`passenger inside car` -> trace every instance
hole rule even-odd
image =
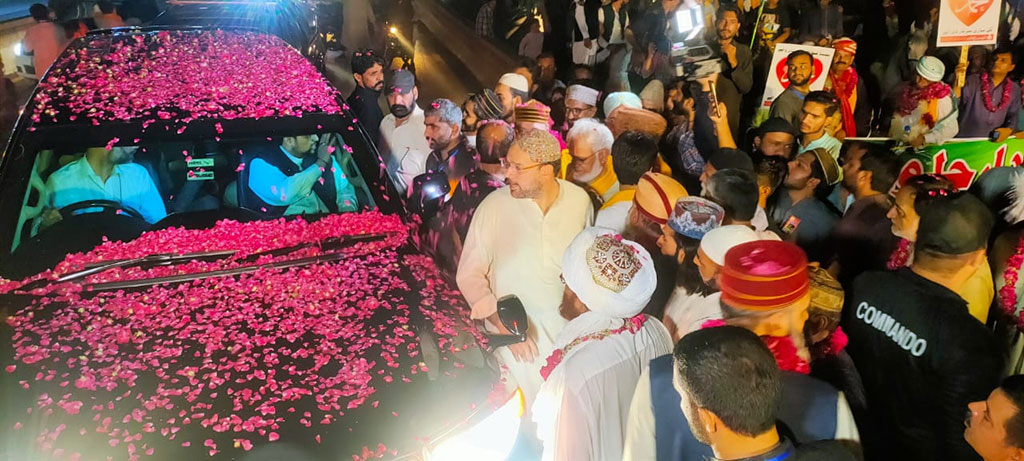
[[[252,153],[250,164],[242,167],[248,171],[239,177],[249,176],[247,181],[239,181],[247,185],[252,194],[244,194],[250,203],[241,203],[245,207],[274,216],[299,214],[332,213],[358,210],[358,202],[355,190],[333,154],[336,147],[332,141],[333,135],[326,135],[322,140],[316,134],[307,136],[284,137],[278,147]]]
[[[132,162],[137,146],[118,146],[110,148],[102,147],[89,147],[82,157],[65,165],[52,174],[47,180],[45,185],[46,209],[42,215],[43,226],[51,225],[61,219],[60,209],[69,205],[90,200],[109,200],[136,211],[149,223],[155,223],[167,215],[165,205],[151,176],[144,167]]]

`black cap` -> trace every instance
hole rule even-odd
[[[750,172],[753,172],[753,162],[749,155],[739,150],[725,148],[721,148],[713,154],[707,161],[717,170],[728,169],[738,169]]]
[[[415,79],[412,73],[405,69],[400,69],[394,72],[386,88],[387,93],[396,92],[403,94],[407,94],[412,90],[415,85]]]
[[[983,203],[974,195],[963,192],[949,192],[945,190],[933,190],[925,192],[926,196],[918,196],[915,203],[920,220],[915,248],[919,251],[925,250],[948,255],[959,255],[973,252],[986,247],[994,224],[993,215]]]
[[[779,132],[787,133],[795,137],[797,136],[796,130],[794,128],[789,122],[782,118],[778,117],[773,117],[768,119],[759,126],[758,135],[763,137],[766,133]]]

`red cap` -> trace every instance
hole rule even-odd
[[[808,263],[805,252],[793,243],[771,240],[759,240],[745,243],[735,246],[726,253],[720,281],[722,303],[738,309],[755,310],[772,310],[784,308],[808,295],[809,286],[807,269]]]

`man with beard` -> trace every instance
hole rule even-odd
[[[526,78],[516,73],[507,73],[502,75],[495,87],[494,92],[499,98],[502,106],[502,119],[511,124],[515,123],[514,111],[516,107],[529,99],[529,86]]]
[[[426,173],[444,173],[452,185],[453,191],[461,179],[470,171],[477,167],[477,154],[475,150],[461,133],[462,117],[461,110],[451,100],[441,98],[433,101],[424,112],[425,136],[431,150],[425,162]]]
[[[857,459],[837,441],[822,441],[794,447],[794,441],[777,428],[777,420],[781,418],[787,400],[785,376],[774,362],[773,354],[756,335],[742,328],[723,326],[699,331],[684,338],[676,345],[674,353],[673,382],[676,393],[681,396],[680,407],[692,433],[697,441],[710,447],[714,459],[754,461],[776,461],[784,459],[807,460],[851,461]],[[713,459],[710,454],[705,459]]]
[[[701,240],[705,234],[721,225],[725,212],[721,206],[709,200],[699,197],[686,197],[678,199],[666,225],[661,226],[662,233],[657,242],[662,258],[666,258],[676,265],[675,285],[667,303],[663,317],[663,322],[675,341],[682,336],[677,327],[692,308],[695,303],[700,303],[712,290],[703,282],[698,268],[694,263],[694,257]]]
[[[855,199],[833,230],[832,239],[835,245],[837,257],[835,263],[838,268],[838,280],[848,287],[859,274],[869,270],[885,270],[890,256],[896,249],[900,239],[891,233],[891,222],[887,217],[890,207],[888,192],[896,181],[902,164],[896,156],[880,145],[863,142],[848,142],[844,147],[842,185]]]
[[[840,104],[841,120],[841,128],[836,137],[840,139],[868,134],[872,109],[864,79],[860,78],[854,65],[854,61],[857,49],[857,42],[845,37],[837,40],[832,45],[835,51],[828,78],[825,83],[825,89],[834,93]]]
[[[953,103],[954,94],[949,86],[942,81],[945,73],[945,66],[941,60],[933,56],[924,56],[917,62],[915,75],[912,81],[906,82],[897,94],[896,109],[890,125],[890,137],[909,144],[917,150],[926,144],[941,144],[953,137],[959,132],[958,109]]]
[[[138,212],[147,223],[156,223],[167,215],[165,204],[152,178],[144,167],[138,164],[132,163],[137,146],[118,146],[110,148],[100,146],[88,148],[82,157],[62,167],[50,175],[45,186],[45,199],[48,209],[44,214],[43,223],[49,225],[61,220],[61,215],[56,211],[66,206],[89,200],[110,200]]]
[[[380,126],[381,138],[378,148],[387,164],[388,170],[399,176],[400,184],[411,191],[413,179],[426,171],[426,159],[431,149],[424,135],[425,129],[424,112],[417,104],[418,92],[413,74],[407,70],[403,69],[394,72],[392,80],[387,86],[386,91],[390,112],[382,121]]]
[[[619,184],[612,165],[611,156],[611,149],[614,141],[611,131],[604,125],[594,119],[583,119],[578,121],[568,133],[568,147],[572,160],[568,168],[567,179],[577,183],[589,186],[606,201],[619,190]]]
[[[621,459],[625,421],[633,391],[644,364],[671,350],[671,338],[659,321],[640,313],[656,288],[656,274],[652,258],[644,248],[606,229],[590,227],[584,230],[574,239],[562,258],[564,294],[558,313],[569,322],[555,339],[556,352],[547,359],[547,364],[541,371],[545,381],[533,406],[534,420],[539,428],[539,436],[544,442],[543,459],[585,460],[606,460]]]
[[[357,86],[346,101],[354,114],[369,136],[371,141],[375,143],[379,142],[380,130],[380,124],[384,116],[378,101],[380,94],[384,87],[384,59],[372,50],[364,49],[354,53],[352,60],[352,74]]]
[[[490,193],[477,208],[470,225],[456,276],[458,286],[471,308],[471,318],[484,320],[489,331],[508,333],[497,317],[497,299],[510,295],[518,296],[526,309],[529,325],[527,341],[497,350],[498,358],[509,370],[524,393],[526,408],[530,408],[543,381],[540,372],[544,360],[554,349],[554,339],[566,323],[557,310],[563,295],[561,257],[575,236],[592,222],[593,210],[587,192],[571,183],[557,178],[561,156],[559,142],[547,131],[531,130],[517,137],[509,150],[506,161],[508,186]],[[528,414],[521,429],[521,436],[533,438],[535,433]]]
[[[496,94],[490,89],[484,89],[479,93],[469,95],[468,100],[463,104],[462,111],[463,115],[462,122],[462,134],[466,136],[471,146],[476,144],[476,137],[479,125],[487,121],[494,120],[501,120],[502,109],[500,100]]]
[[[736,5],[723,5],[718,11],[716,23],[719,55],[722,61],[722,72],[714,83],[718,101],[726,106],[728,125],[731,133],[739,133],[742,97],[750,91],[753,84],[753,63],[750,48],[736,40],[741,24],[741,13]],[[697,98],[697,112],[695,132],[701,137],[698,145],[704,148],[715,146],[712,120],[707,117],[710,109],[708,97]]]
[[[651,253],[659,255],[657,241],[662,235],[661,226],[667,223],[677,200],[688,195],[684,187],[669,176],[658,173],[650,172],[642,176],[637,186],[632,206],[627,217],[623,236],[639,243]],[[656,290],[644,312],[657,318],[662,318],[664,307],[674,287],[675,273],[678,264],[667,258],[658,258],[656,268],[658,275],[658,282]]]
[[[597,104],[599,97],[598,91],[582,84],[574,84],[568,87],[565,103],[567,127],[570,131],[573,127],[575,122],[581,119],[591,118],[595,118],[597,114]]]
[[[806,95],[810,92],[810,84],[814,69],[813,57],[807,51],[797,50],[787,55],[787,74],[789,81],[789,85],[772,103],[770,111],[770,117],[779,117],[787,121],[793,126],[800,126],[801,120],[801,112]]]
[[[779,157],[788,162],[794,156],[794,147],[796,144],[796,132],[793,126],[787,121],[781,118],[770,118],[761,124],[753,140],[754,156],[755,162],[759,162],[760,158],[770,156]]]
[[[772,221],[781,231],[785,240],[794,242],[804,249],[811,261],[827,263],[831,258],[834,247],[830,238],[832,229],[839,220],[840,212],[827,200],[835,185],[842,180],[842,171],[835,159],[822,148],[800,154],[788,164],[788,172],[783,188],[777,191],[774,205],[769,213]]]
[[[745,328],[758,335],[771,352],[781,372],[782,401],[777,416],[800,442],[807,443],[819,440],[840,440],[857,443],[860,436],[844,395],[828,384],[808,375],[810,355],[804,339],[804,326],[810,301],[806,258],[801,250],[789,242],[756,240],[732,246],[724,256],[718,277],[721,320],[704,323],[701,327],[715,329],[724,324]],[[646,459],[685,460],[711,459],[714,455],[699,427],[694,433],[686,423],[679,394],[673,386],[673,360],[667,355],[652,360],[648,371],[639,379],[631,407],[625,459]],[[731,227],[724,226],[707,233],[704,240]]]
[[[354,188],[345,175],[340,165],[331,153],[329,138],[322,141],[315,135],[282,138],[280,145],[267,152],[258,152],[248,166],[248,188],[255,197],[246,196],[254,202],[246,205],[270,216],[346,212],[358,210],[358,203]]]

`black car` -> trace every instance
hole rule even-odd
[[[148,24],[152,26],[193,26],[213,28],[251,28],[258,31],[278,36],[297,49],[322,71],[325,67],[324,60],[327,49],[327,30],[316,12],[320,10],[319,5],[311,1],[299,0],[275,1],[243,0],[172,0],[167,2],[162,12]]]
[[[7,459],[127,459],[136,457],[162,459],[364,459],[369,458],[504,459],[511,448],[524,410],[521,394],[501,376],[460,294],[444,281],[435,264],[418,250],[405,204],[377,154],[328,82],[303,58],[279,38],[248,30],[126,30],[97,32],[71,43],[36,89],[0,162],[0,217],[0,352],[0,450]],[[322,179],[329,169],[311,165],[292,177],[275,177],[257,164],[281,157],[280,150],[299,165],[307,155],[329,154],[338,211],[293,214],[303,205],[327,206],[316,186],[306,195],[291,192],[307,170]],[[276,201],[275,195],[292,195],[290,204]],[[509,313],[524,324],[521,309]]]

